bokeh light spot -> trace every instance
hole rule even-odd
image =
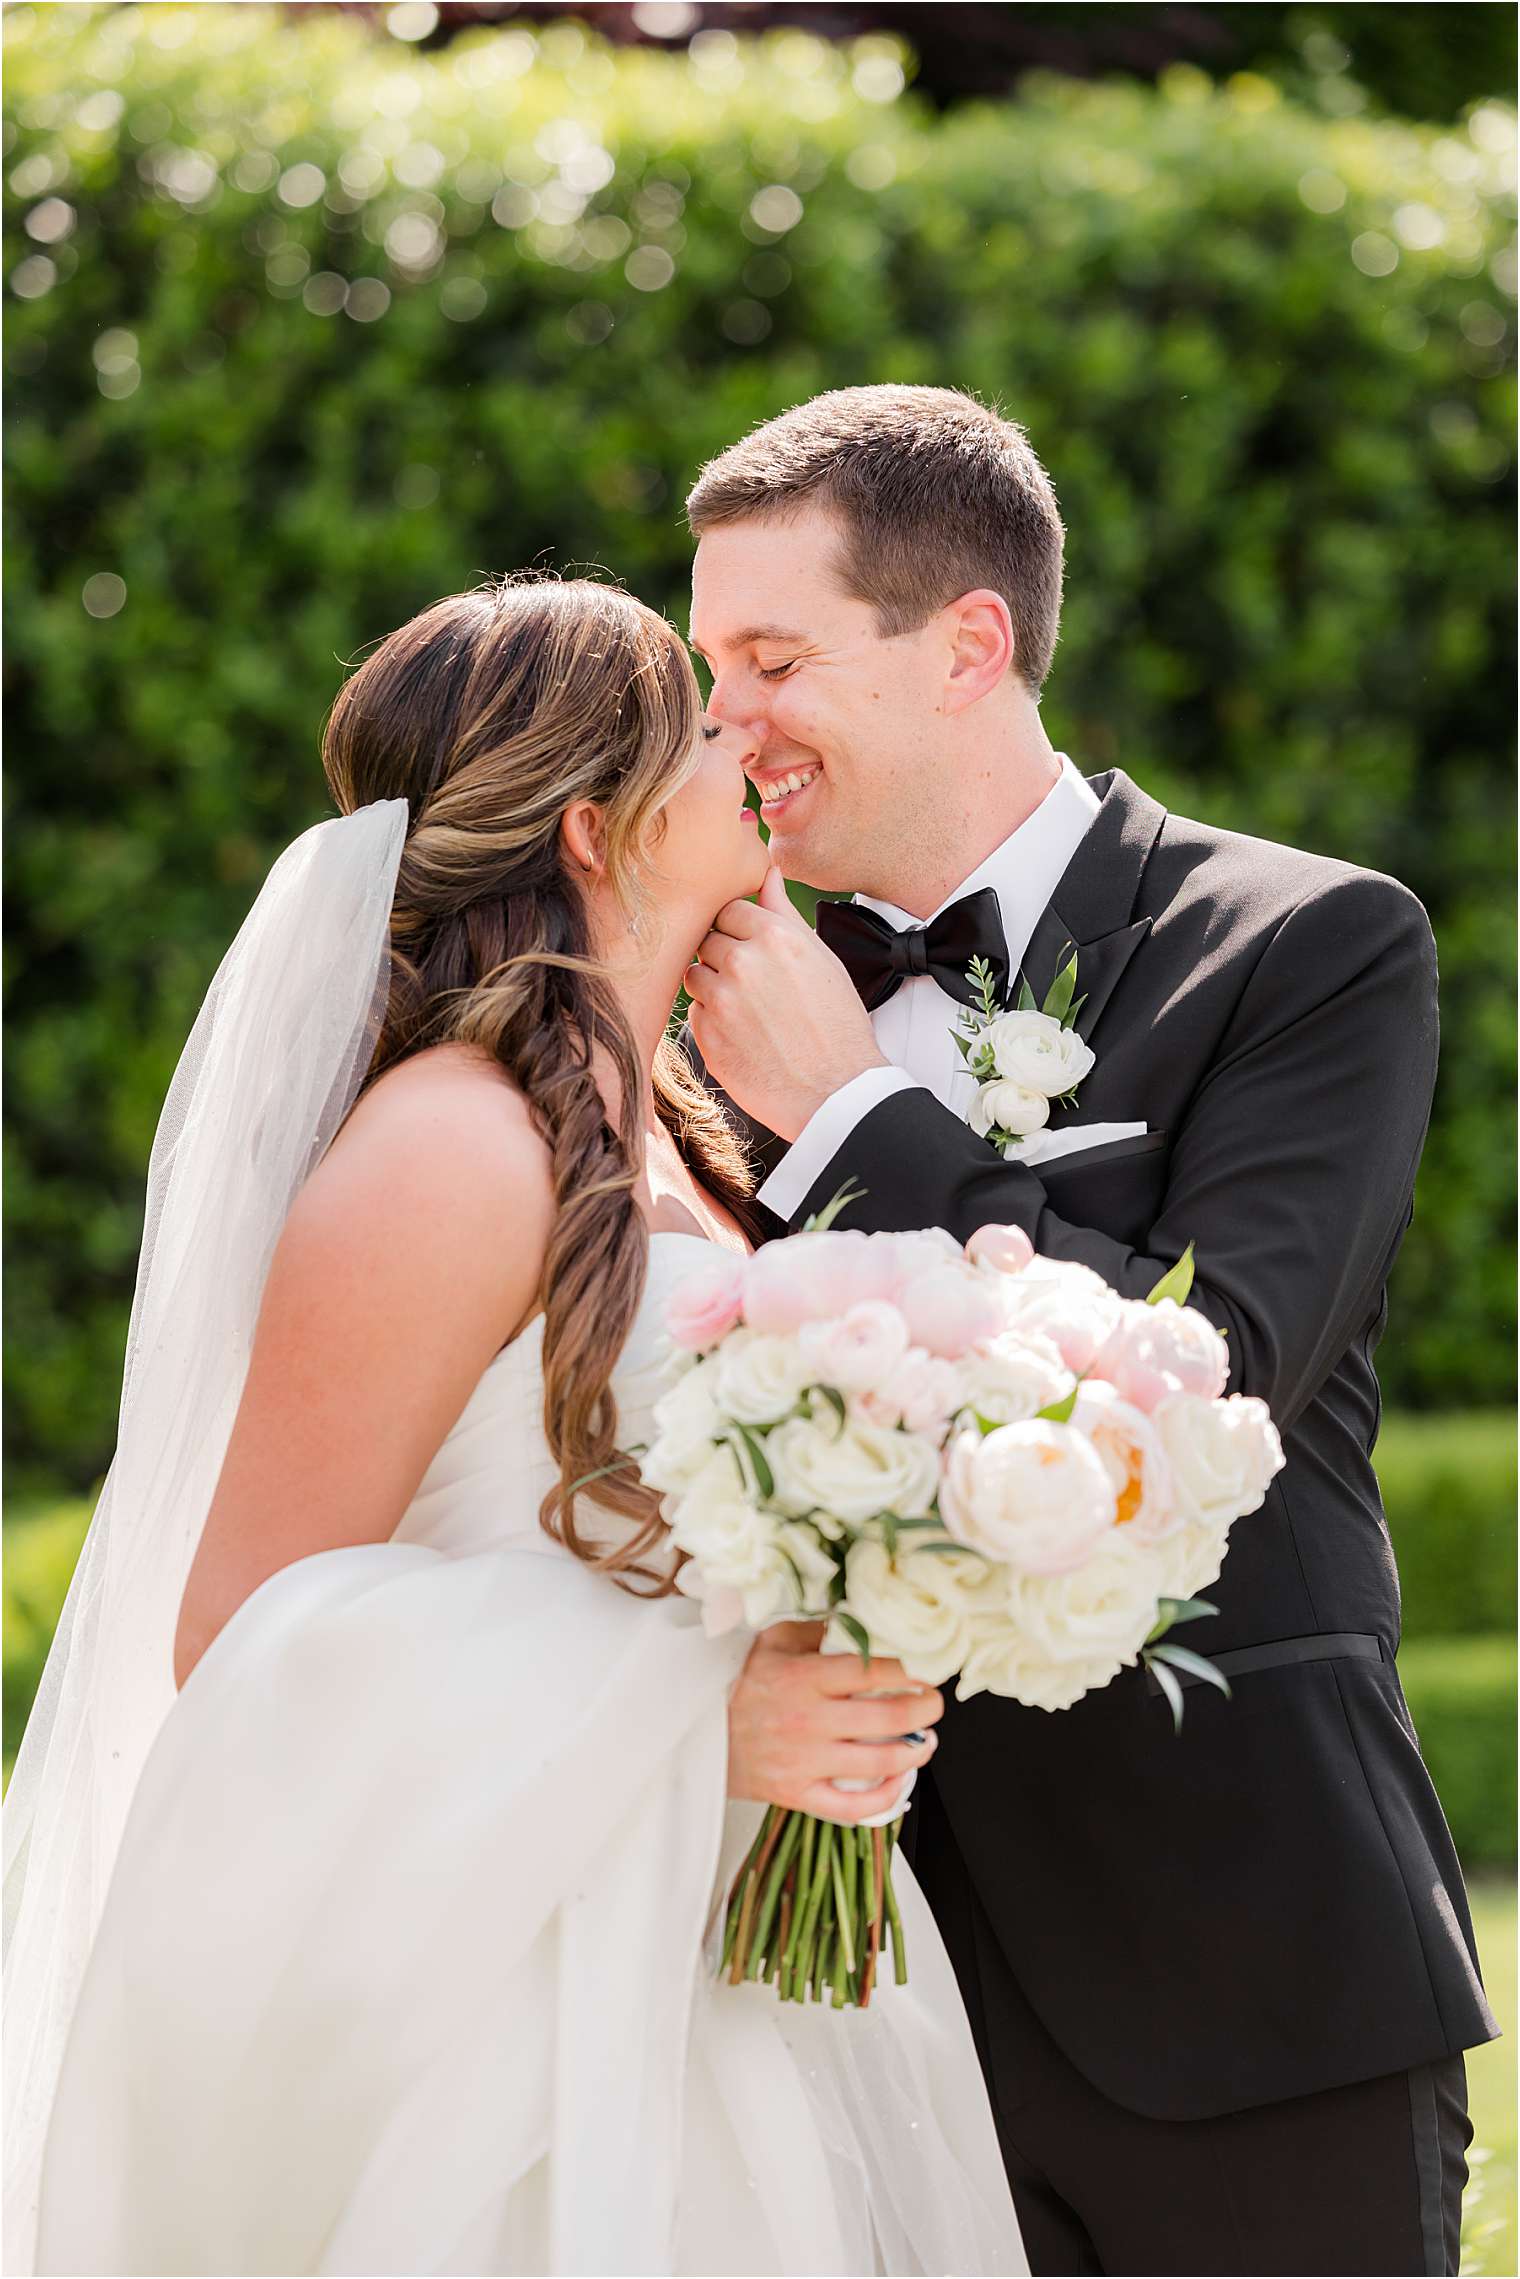
[[[124,580],[114,572],[98,572],[86,580],[81,592],[83,607],[90,616],[99,619],[108,619],[119,613],[127,599],[127,590]]]

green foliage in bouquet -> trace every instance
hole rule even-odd
[[[343,666],[428,601],[511,564],[605,565],[684,623],[687,552],[678,506],[694,469],[752,423],[821,388],[886,378],[968,385],[1024,421],[1054,473],[1070,532],[1070,603],[1046,709],[1053,737],[1089,770],[1120,764],[1181,809],[1395,872],[1428,903],[1441,946],[1447,1021],[1441,1090],[1384,1360],[1391,1391],[1421,1403],[1503,1401],[1508,1383],[1510,524],[1513,208],[1504,177],[1513,118],[1495,102],[1440,130],[1294,108],[1259,78],[1218,90],[1184,69],[1153,90],[1036,81],[1018,100],[935,118],[838,50],[791,30],[750,49],[712,33],[687,56],[613,51],[575,25],[473,32],[434,55],[400,50],[342,12],[17,6],[5,17],[11,895],[8,1188],[12,1487],[85,1487],[109,1455],[148,1144],[170,1069],[211,974],[276,850],[324,810],[315,747]]]

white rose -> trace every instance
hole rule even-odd
[[[995,1425],[1025,1422],[1070,1394],[1074,1380],[1054,1345],[1040,1334],[1020,1335],[1004,1332],[983,1349],[969,1354],[961,1365],[965,1407]]]
[[[958,1699],[985,1689],[1050,1711],[1067,1707],[1086,1693],[1108,1683],[1121,1667],[1134,1663],[1155,1624],[1160,1578],[1158,1559],[1143,1545],[1116,1534],[1075,1571],[1064,1574],[1010,1574],[1006,1581],[1003,1612],[978,1621],[977,1634],[957,1689]]]
[[[1163,1595],[1185,1600],[1205,1591],[1218,1579],[1229,1543],[1229,1527],[1193,1522],[1182,1524],[1166,1537],[1158,1549],[1164,1571]]]
[[[861,1537],[851,1545],[847,1557],[845,1607],[866,1629],[875,1651],[900,1659],[910,1676],[937,1686],[960,1668],[972,1643],[971,1595],[962,1588],[957,1568],[984,1565],[970,1554],[916,1549],[901,1551],[894,1560],[881,1541]]]
[[[1059,1661],[1046,1658],[1015,1632],[1003,1628],[975,1638],[956,1685],[956,1699],[964,1700],[984,1691],[1050,1711],[1063,1710],[1109,1682],[1122,1665],[1110,1655]]]
[[[1169,1463],[1152,1419],[1120,1396],[1113,1386],[1102,1380],[1086,1379],[1080,1387],[1071,1422],[1089,1438],[1104,1465],[1116,1495],[1118,1525],[1132,1529],[1136,1540],[1152,1545],[1181,1525]]]
[[[1031,1572],[1054,1574],[1077,1568],[1116,1521],[1117,1501],[1107,1473],[1091,1442],[1070,1426],[1036,1420],[999,1427],[984,1438],[967,1432],[952,1442],[940,1494],[940,1511],[949,1534],[994,1559]]]
[[[768,1562],[763,1575],[739,1588],[744,1623],[757,1631],[779,1621],[799,1619],[826,1619],[830,1611],[831,1586],[838,1564],[822,1543],[816,1530],[803,1522],[786,1522],[774,1530]]]
[[[1004,1013],[982,1033],[982,1041],[990,1046],[999,1076],[1027,1090],[1047,1098],[1061,1097],[1075,1089],[1095,1064],[1095,1055],[1073,1029],[1064,1029],[1052,1016],[1030,1011]]]
[[[765,1452],[775,1478],[777,1501],[796,1517],[812,1515],[824,1534],[836,1535],[884,1511],[905,1519],[928,1515],[938,1483],[938,1456],[933,1444],[919,1436],[855,1420],[841,1425],[832,1419],[790,1420],[767,1438]]]
[[[971,1106],[970,1117],[971,1127],[984,1137],[996,1128],[1020,1137],[1040,1131],[1049,1121],[1050,1105],[1047,1096],[1006,1080],[995,1080],[981,1084]]]
[[[771,1424],[789,1415],[796,1408],[811,1375],[795,1338],[739,1329],[728,1336],[716,1357],[716,1396],[719,1407],[732,1419],[751,1425]]]
[[[1170,1463],[1182,1518],[1220,1528],[1260,1507],[1269,1485],[1284,1461],[1279,1437],[1265,1403],[1254,1397],[1236,1395],[1219,1401],[1182,1393],[1161,1401],[1152,1418]]]
[[[825,1384],[844,1392],[863,1392],[881,1383],[908,1350],[908,1329],[898,1308],[883,1301],[866,1301],[854,1306],[837,1320],[809,1323],[798,1332],[797,1343],[811,1383]]]
[[[640,1462],[641,1477],[657,1491],[668,1494],[681,1494],[705,1464],[724,1429],[714,1396],[716,1364],[702,1361],[686,1369],[656,1403],[651,1414],[656,1436]]]
[[[676,1545],[700,1562],[708,1579],[740,1589],[763,1579],[772,1570],[777,1519],[756,1506],[747,1489],[740,1464],[731,1447],[717,1446],[668,1513],[670,1532]]]

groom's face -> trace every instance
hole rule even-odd
[[[872,869],[899,837],[910,844],[916,812],[936,795],[935,755],[943,733],[942,696],[952,650],[937,619],[915,633],[883,639],[872,606],[845,593],[835,570],[843,535],[832,515],[806,508],[792,518],[721,525],[700,538],[693,571],[692,643],[713,671],[709,716],[741,728],[754,746],[745,767],[759,790],[773,857],[787,877],[829,891],[870,890]]]

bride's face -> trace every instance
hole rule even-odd
[[[769,866],[769,855],[761,839],[756,812],[745,804],[746,766],[755,755],[754,738],[742,727],[706,720],[702,728],[703,746],[697,766],[661,811],[662,830],[650,856],[651,887],[673,924],[695,925],[697,940],[707,931],[713,916],[728,902],[758,893]]]

